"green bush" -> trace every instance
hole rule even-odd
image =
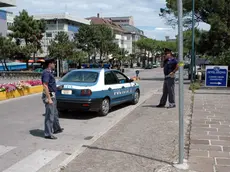
[[[200,83],[196,82],[195,83],[191,83],[189,89],[190,91],[191,89],[194,93],[194,91],[200,89],[201,85]]]

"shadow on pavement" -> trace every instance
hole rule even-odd
[[[68,112],[63,112],[59,114],[59,118],[68,119],[83,120],[87,120],[99,117],[101,116],[98,116],[97,112],[89,112],[85,111],[81,112],[77,111],[66,111]],[[118,106],[113,107],[110,111],[110,113],[111,113],[126,107],[130,105],[131,104],[126,103]]]
[[[213,95],[230,95],[230,93],[223,93],[225,92],[220,93],[216,93],[204,92],[195,92],[195,94],[200,94]]]
[[[173,165],[173,162],[170,162],[163,160],[151,157],[145,156],[146,155],[141,155],[134,153],[121,150],[115,150],[103,148],[101,148],[94,146],[83,145],[83,147],[85,147],[89,149],[98,150],[106,151],[111,152],[116,152],[130,155],[138,157],[144,158],[155,161],[171,165]]]
[[[36,129],[31,130],[29,131],[31,135],[35,136],[36,137],[42,137],[43,139],[44,135],[44,130]]]
[[[145,107],[156,108],[167,108],[165,107],[157,107],[157,105],[144,105],[141,107]]]

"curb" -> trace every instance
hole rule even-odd
[[[159,89],[155,89],[151,91],[148,94],[144,95],[142,99],[140,99],[139,103],[136,105],[131,106],[129,109],[125,109],[125,110],[120,118],[113,121],[112,125],[108,126],[110,127],[105,128],[105,130],[101,132],[96,135],[89,141],[88,141],[84,144],[82,144],[76,148],[76,152],[75,150],[72,154],[59,164],[59,166],[55,169],[50,170],[50,172],[60,172],[66,168],[68,164],[87,149],[89,149],[85,146],[89,146],[96,142],[99,139],[105,134],[125,117],[131,113],[138,107],[142,104],[147,100],[153,96]]]

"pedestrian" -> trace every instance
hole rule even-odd
[[[165,57],[163,65],[164,73],[165,77],[164,79],[163,90],[163,94],[160,101],[159,105],[156,106],[159,107],[165,107],[167,101],[167,97],[169,101],[169,105],[168,108],[172,108],[176,107],[175,100],[175,74],[178,69],[178,61],[173,57],[172,52],[170,49],[166,48],[165,51]]]
[[[63,128],[61,128],[59,122],[58,111],[56,105],[57,101],[56,100],[56,94],[57,88],[55,78],[52,71],[55,69],[55,65],[56,63],[54,59],[46,59],[45,63],[46,65],[46,69],[43,71],[41,81],[42,79],[43,89],[42,98],[45,105],[45,129],[44,134],[46,139],[58,139],[52,134],[56,134],[59,133],[63,131]]]

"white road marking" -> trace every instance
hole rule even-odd
[[[37,150],[37,151],[30,155],[13,165],[7,169],[2,172],[36,172],[55,158],[60,154],[61,154],[61,151],[57,151],[43,150]]]
[[[1,156],[10,151],[16,148],[17,147],[6,146],[0,145],[0,156]]]

